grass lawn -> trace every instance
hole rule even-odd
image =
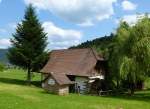
[[[150,91],[145,91],[137,92],[135,95],[131,97],[127,96],[107,96],[103,97],[97,96],[93,96],[81,95],[71,94],[67,96],[60,96],[46,93],[44,90],[39,87],[33,85],[31,86],[26,86],[24,81],[26,78],[26,76],[23,70],[7,70],[3,72],[0,72],[0,109],[150,109]],[[40,80],[40,76],[39,74],[34,76],[33,80],[35,81]],[[38,84],[35,82],[34,82],[34,83]]]

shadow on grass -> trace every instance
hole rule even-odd
[[[54,95],[57,96],[55,95],[59,96],[57,94],[44,90],[43,90],[39,93],[50,95]]]
[[[23,85],[27,85],[27,82],[25,80],[21,80],[9,78],[0,78],[0,82],[8,84],[12,84]],[[37,87],[41,87],[41,84],[40,86],[41,82],[39,81],[33,81],[32,80],[31,85],[33,85]]]
[[[140,91],[136,93],[132,96],[130,96],[126,94],[120,95],[118,95],[114,96],[116,95],[108,96],[102,96],[106,98],[120,99],[130,100],[141,101],[150,102],[150,90],[145,90],[147,91],[141,91],[140,93]]]

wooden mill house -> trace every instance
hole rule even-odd
[[[76,92],[84,94],[84,93],[88,93],[92,92],[92,89],[96,88],[96,81],[100,80],[104,80],[105,76],[104,76],[106,71],[105,68],[105,64],[106,62],[103,57],[99,56],[92,48],[88,48],[84,49],[75,49],[57,50],[53,50],[50,54],[49,60],[42,70],[41,70],[43,77],[42,87],[46,90],[50,92],[55,93],[61,95],[65,95],[69,93],[70,92]]]

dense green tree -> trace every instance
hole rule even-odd
[[[134,93],[135,85],[139,80],[144,80],[144,79],[148,74],[150,71],[150,25],[150,20],[147,15],[145,17],[139,20],[132,28],[130,32],[130,36],[126,42],[125,41],[126,48],[131,52],[126,53],[126,55],[128,59],[128,61],[123,61],[122,64],[127,63],[128,63],[130,67],[129,66],[129,70],[127,73],[125,69],[123,71],[121,68],[122,72],[124,71],[126,76],[131,75],[129,76],[133,78],[130,79],[131,83],[130,88],[131,89],[131,93]],[[127,80],[127,77],[126,78]]]
[[[91,41],[87,41],[82,43],[79,45],[71,47],[69,48],[94,48],[98,53],[102,55],[107,59],[108,59],[109,54],[108,50],[109,52],[109,47],[111,44],[113,40],[114,36],[114,35],[112,32],[109,36],[105,36],[103,37],[97,38]]]
[[[17,25],[16,31],[13,35],[13,39],[12,37],[11,42],[12,46],[9,48],[8,53],[8,58],[10,62],[11,63],[20,67],[27,69],[27,81],[29,85],[31,81],[31,72],[34,71],[38,71],[42,67],[45,62],[47,58],[47,54],[45,51],[45,49],[47,45],[47,38],[46,34],[39,21],[35,12],[34,6],[30,5],[26,8],[24,19],[23,18],[22,22]]]
[[[143,18],[139,19],[137,23],[135,25],[131,26],[128,25],[124,22],[123,21],[118,29],[117,28],[116,38],[112,54],[112,56],[110,59],[110,67],[112,70],[113,74],[116,72],[116,80],[117,82],[119,78],[120,81],[127,81],[128,85],[128,89],[130,90],[130,94],[133,94],[136,87],[137,82],[141,80],[141,81],[144,80],[145,76],[148,75],[148,74],[150,70],[150,33],[150,19],[146,16]]]

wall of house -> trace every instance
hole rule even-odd
[[[58,89],[57,94],[60,95],[68,95],[69,93],[69,86],[67,85],[62,85],[58,87]]]
[[[50,76],[47,80],[42,83],[42,88],[51,93],[57,94],[60,95],[68,95],[69,93],[69,86],[67,85],[60,85]],[[44,77],[45,79],[47,75],[44,75]]]
[[[75,84],[76,82],[75,87],[77,93],[78,91],[78,85],[80,88],[80,92],[81,94],[92,93],[97,93],[97,91],[102,89],[103,87],[104,89],[104,85],[102,84],[104,80],[105,79],[100,78],[102,79],[97,78],[96,80],[96,78],[92,79],[87,78],[85,77],[75,77]],[[89,83],[91,81],[89,80],[93,80],[93,82]],[[99,73],[98,77],[100,75]]]
[[[99,88],[99,84],[97,83],[101,83],[100,82],[93,84],[94,83],[89,83],[89,80],[91,80],[87,77],[77,77],[76,75],[74,82],[75,80],[75,92],[77,92],[83,94],[90,93],[94,91],[95,91],[96,94],[97,88],[98,86]],[[54,80],[56,79],[52,79],[54,78],[50,76],[46,81],[42,83],[42,85],[43,89],[44,89],[49,92],[52,93],[60,95],[68,95],[69,93],[69,85],[60,85]],[[45,78],[49,75],[46,75],[42,78]],[[96,90],[95,88],[96,86]]]
[[[87,93],[89,89],[88,88],[88,78],[84,77],[75,77],[75,84],[76,82],[75,87],[77,93],[78,91],[82,94],[83,94]]]

